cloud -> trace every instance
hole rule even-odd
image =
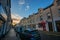
[[[27,5],[26,7],[29,9],[31,7]]]
[[[30,9],[30,6],[28,4],[25,9],[25,11]]]
[[[19,4],[21,5],[25,4],[25,0],[19,0]]]
[[[18,19],[22,20],[20,19],[24,18],[18,15],[19,14],[13,13],[15,14],[11,14],[11,18],[14,19],[12,18]]]

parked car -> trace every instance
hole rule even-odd
[[[34,38],[36,40],[40,40],[41,39],[40,34],[37,30],[33,30],[32,32],[31,30],[31,34],[33,37],[31,38]]]
[[[41,38],[39,32],[36,30],[26,30],[22,33],[20,33],[20,36],[21,40],[40,40]]]
[[[31,40],[29,39],[33,36],[31,35],[30,34],[31,31],[25,30],[24,32],[20,33],[20,36],[21,40]]]
[[[20,27],[16,27],[14,28],[17,33],[21,32],[20,31]]]
[[[17,26],[14,28],[17,33],[22,33],[20,32],[24,31],[24,27],[22,26]]]

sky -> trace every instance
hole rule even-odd
[[[17,15],[22,18],[24,17],[28,17],[30,15],[34,13],[37,13],[39,8],[45,8],[53,3],[53,0],[11,0],[11,14],[13,14]]]

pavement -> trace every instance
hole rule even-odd
[[[12,27],[11,29],[7,35],[2,39],[0,40],[20,40],[16,37],[16,33]]]
[[[60,40],[60,34],[57,32],[51,32],[39,31],[41,38],[41,40]]]

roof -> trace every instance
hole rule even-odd
[[[43,9],[44,10],[45,10],[53,6],[53,4]]]

